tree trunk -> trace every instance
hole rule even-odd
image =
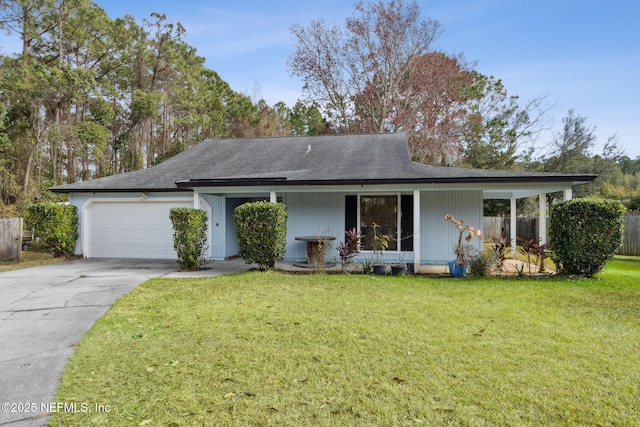
[[[29,188],[30,174],[33,161],[33,157],[35,152],[38,145],[37,139],[31,148],[28,155],[25,167],[25,171],[22,188],[22,195],[26,194]]]

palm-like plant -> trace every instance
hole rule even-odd
[[[537,266],[539,263],[539,272],[545,272],[544,259],[546,255],[546,249],[547,245],[540,242],[541,238],[535,239],[526,239],[517,237],[517,239],[522,245],[520,252],[523,255],[527,257],[528,268],[529,270],[529,275],[531,275],[531,267],[532,259]]]
[[[459,231],[459,235],[457,244],[454,249],[454,253],[456,256],[455,265],[467,265],[468,261],[465,248],[462,242],[463,237],[466,231],[467,235],[464,238],[466,242],[470,242],[475,235],[479,239],[483,239],[483,234],[479,228],[468,225],[465,226],[463,220],[458,220],[450,214],[446,214],[445,220],[452,222]]]
[[[510,239],[503,237],[498,238],[492,238],[493,243],[491,246],[491,250],[495,255],[495,260],[496,264],[495,269],[499,271],[503,270],[506,259],[506,251],[511,245]]]

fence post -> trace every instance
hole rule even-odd
[[[5,218],[0,220],[0,261],[8,261],[21,260],[22,232],[23,218]]]

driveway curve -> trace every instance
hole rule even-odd
[[[239,263],[203,271],[209,274],[176,273],[177,263],[172,260],[81,259],[62,263],[0,273],[0,406],[0,427],[46,426],[50,414],[66,402],[54,402],[60,377],[76,345],[93,325],[111,306],[118,299],[148,279],[160,277],[191,277],[205,275],[211,276],[245,270],[249,267]]]

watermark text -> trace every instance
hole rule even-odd
[[[3,402],[0,406],[1,412],[8,413],[54,413],[58,412],[71,413],[94,413],[103,412],[107,413],[111,411],[110,405],[107,405],[95,403],[92,404],[84,402],[44,402],[40,403],[30,402]]]

